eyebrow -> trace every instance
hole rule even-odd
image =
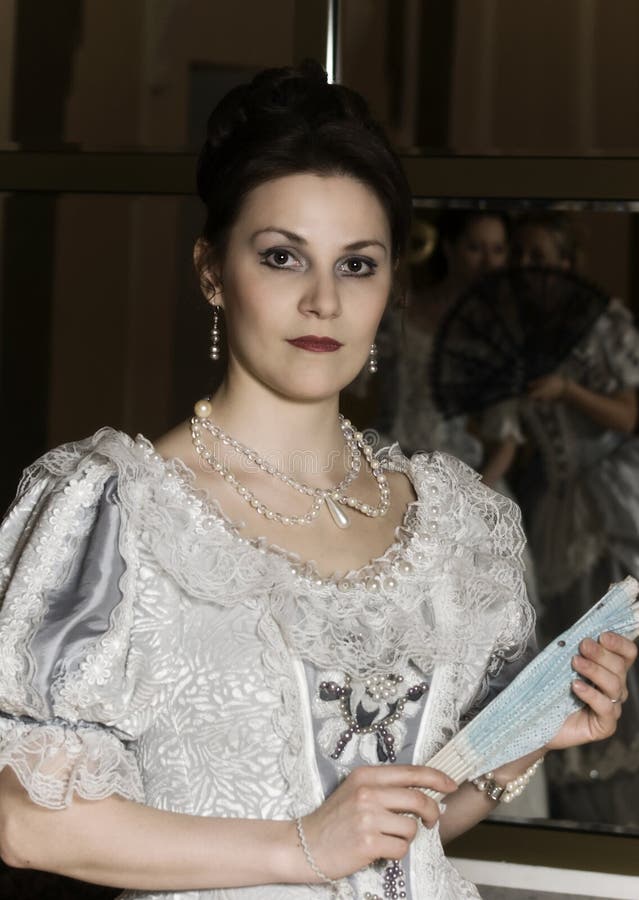
[[[303,237],[295,233],[279,227],[270,226],[258,230],[251,235],[251,240],[255,240],[259,235],[266,233],[276,233],[282,235],[289,241],[303,245],[309,244]],[[357,241],[344,246],[343,250],[354,251],[363,249],[370,246],[379,246],[386,254],[388,251],[386,246],[383,242],[376,239],[366,239]]]

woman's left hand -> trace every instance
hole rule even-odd
[[[555,373],[535,379],[528,384],[528,395],[530,399],[538,401],[557,401],[562,399],[565,395],[567,387],[567,379],[562,375]]]
[[[547,750],[562,749],[608,738],[615,732],[623,703],[628,698],[627,673],[637,656],[637,647],[633,642],[615,633],[607,632],[601,635],[599,642],[589,639],[582,641],[579,648],[580,654],[573,659],[573,668],[592,684],[578,679],[573,681],[573,690],[585,706],[568,717],[558,733],[547,746]]]

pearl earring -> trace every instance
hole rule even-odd
[[[219,320],[219,307],[217,304],[213,304],[213,326],[210,333],[211,339],[211,345],[209,355],[212,361],[217,362],[220,357],[220,343]]]
[[[369,353],[368,369],[370,374],[375,374],[378,370],[378,352],[377,347],[375,343],[373,343],[370,348]]]

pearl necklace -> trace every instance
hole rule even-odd
[[[385,516],[390,506],[390,492],[387,480],[379,462],[374,458],[372,448],[365,443],[362,434],[354,429],[349,420],[340,415],[339,422],[350,457],[348,468],[345,477],[331,489],[315,488],[297,480],[263,458],[255,451],[230,436],[210,420],[211,405],[205,399],[195,404],[195,414],[191,420],[191,434],[194,448],[205,467],[217,473],[237,492],[240,497],[265,518],[283,525],[309,525],[319,516],[324,503],[337,527],[347,529],[350,525],[350,519],[342,507],[346,506],[370,517]],[[312,497],[311,509],[302,516],[291,516],[272,510],[243,485],[203,442],[203,430],[207,431],[212,437],[241,454],[252,464],[301,493]],[[362,454],[376,480],[380,495],[379,504],[372,506],[345,494],[345,490],[360,473]]]

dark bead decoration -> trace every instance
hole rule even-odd
[[[412,701],[416,701],[420,699],[425,694],[428,689],[428,685],[424,682],[409,688],[406,695],[408,699]]]
[[[342,698],[344,695],[344,688],[334,682],[321,682],[319,690],[320,699],[327,701],[331,701]]]
[[[382,888],[383,890],[383,898],[377,893],[366,892],[364,896],[364,900],[395,900],[404,900],[407,895],[404,889],[406,885],[404,873],[398,860],[390,860],[384,871]]]
[[[391,860],[384,873],[384,881],[383,885],[384,891],[384,897],[390,900],[398,900],[406,897],[406,892],[401,889],[405,887],[404,874],[402,868],[398,860]]]
[[[394,749],[394,745],[395,743],[394,738],[388,731],[384,729],[381,733],[382,740],[385,746],[387,752],[388,758],[390,762],[396,762],[396,757]]]
[[[387,728],[401,717],[407,701],[418,702],[428,690],[427,682],[419,683],[408,688],[405,695],[391,702],[387,701],[388,713],[376,723],[375,718],[380,712],[379,707],[373,711],[367,710],[359,701],[354,715],[351,708],[352,689],[350,676],[346,675],[344,686],[330,681],[321,682],[319,688],[319,699],[329,702],[338,700],[340,713],[347,725],[347,730],[340,735],[331,758],[337,760],[354,735],[368,734],[375,735],[377,740],[377,757],[380,762],[396,763],[395,738]],[[403,676],[391,675],[387,679],[389,683],[398,684],[403,681]]]
[[[349,729],[341,734],[334,751],[330,757],[337,760],[353,736],[353,731]]]
[[[377,755],[380,762],[396,762],[396,755],[394,747],[395,743],[394,737],[385,726],[380,726],[377,732]]]

